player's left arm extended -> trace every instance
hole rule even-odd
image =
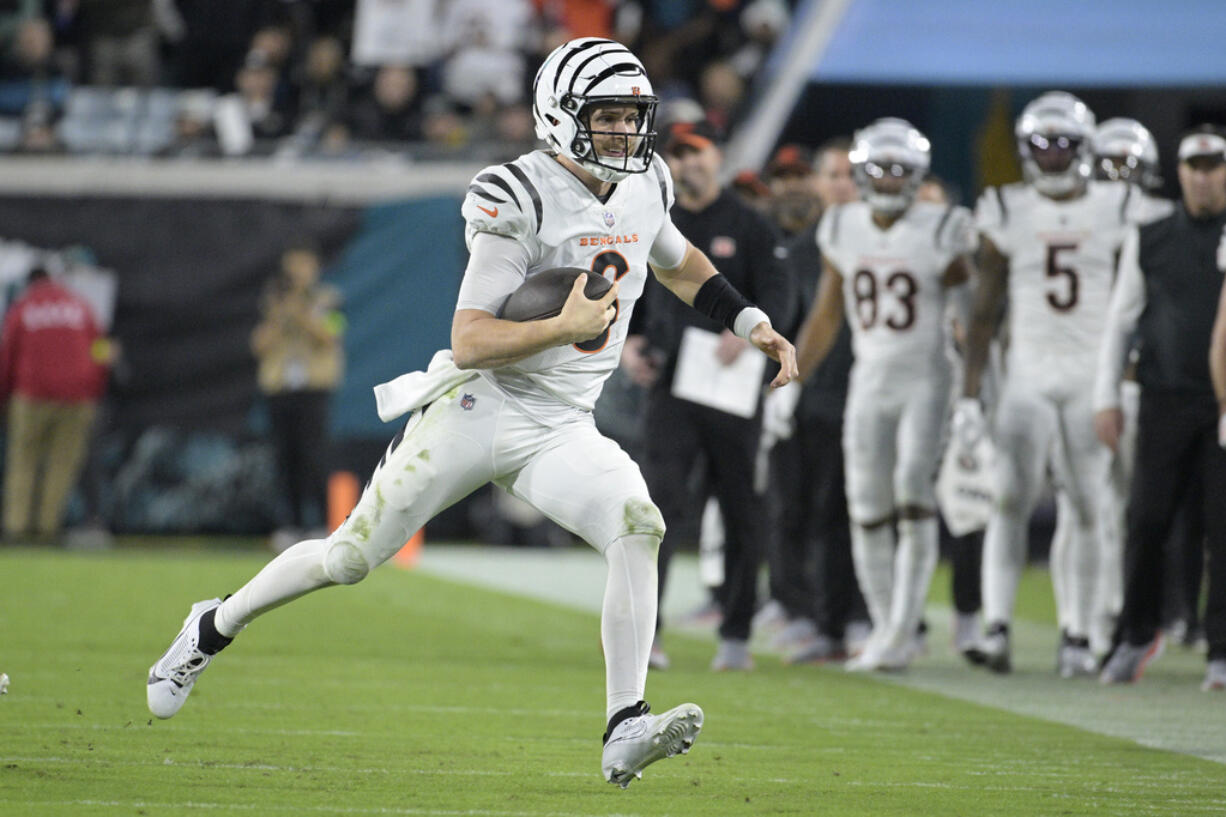
[[[770,385],[775,389],[797,378],[795,350],[791,343],[774,329],[765,313],[751,304],[721,275],[703,252],[686,240],[679,262],[674,266],[662,266],[658,254],[653,252],[653,270],[658,281],[681,300],[718,321],[780,363],[780,371]]]
[[[842,273],[828,258],[822,257],[823,271],[813,306],[802,325],[797,339],[798,369],[801,381],[807,379],[822,363],[835,343],[843,320]]]

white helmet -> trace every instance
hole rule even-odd
[[[1153,136],[1140,122],[1129,118],[1112,118],[1099,125],[1093,140],[1097,178],[1133,182],[1148,190],[1154,190],[1161,186],[1158,151]]]
[[[849,155],[855,180],[862,197],[874,210],[890,213],[901,212],[910,206],[930,166],[931,152],[929,140],[917,129],[905,120],[897,118],[882,118],[857,131],[853,137],[853,145]],[[873,181],[888,176],[906,179],[898,192],[879,191]]]
[[[656,135],[654,123],[658,100],[641,63],[624,45],[611,40],[590,37],[571,40],[555,49],[545,60],[538,71],[533,85],[533,114],[537,136],[555,150],[580,164],[584,169],[603,181],[618,182],[630,174],[645,172],[650,166],[655,150]],[[594,150],[589,116],[591,109],[602,105],[633,105],[639,108],[638,134],[617,134],[626,140],[622,157],[599,157]]]
[[[1041,193],[1054,196],[1066,195],[1081,187],[1092,175],[1092,144],[1096,123],[1094,114],[1079,98],[1065,92],[1053,91],[1044,94],[1029,103],[1017,120],[1015,134],[1025,179]],[[1067,161],[1061,166],[1050,166],[1045,170],[1038,159],[1050,156],[1057,164],[1067,153]]]

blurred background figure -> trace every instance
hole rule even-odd
[[[1162,187],[1157,146],[1150,132],[1140,122],[1129,118],[1117,117],[1103,121],[1098,125],[1093,138],[1096,178],[1128,182],[1136,185],[1145,193],[1152,193]]]
[[[350,107],[345,117],[345,125],[351,139],[382,143],[419,140],[423,135],[422,113],[418,79],[415,71],[408,66],[386,65],[380,67],[368,92],[359,97]]]
[[[281,255],[280,269],[267,286],[261,307],[262,319],[252,333],[252,349],[258,360],[258,385],[267,402],[282,485],[290,502],[287,524],[273,534],[274,549],[281,549],[302,539],[310,531],[326,525],[326,481],[328,405],[332,392],[342,380],[344,360],[341,342],[345,321],[340,310],[340,294],[334,289],[320,283],[321,261],[315,243],[303,240],[288,246]]]
[[[37,265],[30,271],[27,288],[6,314],[0,346],[0,399],[8,402],[3,528],[6,541],[53,542],[60,533],[67,500],[85,462],[96,406],[105,389],[110,350],[87,301],[51,278],[45,268]]]
[[[809,150],[802,145],[786,144],[779,148],[765,169],[764,177],[770,191],[770,216],[785,238],[790,239],[815,227],[822,208],[821,202],[817,194],[817,173]]]
[[[769,394],[764,402],[763,448],[769,452],[771,509],[770,602],[762,609],[756,623],[774,632],[771,643],[792,663],[829,660],[858,650],[872,629],[854,572],[844,481],[843,418],[853,357],[850,330],[845,321],[827,358],[804,383]],[[787,263],[798,288],[798,313],[787,335],[795,341],[802,321],[814,302],[823,273],[816,227],[825,209],[859,199],[849,157],[850,139],[837,137],[820,145],[811,161],[797,145],[785,145],[778,150],[766,169],[772,191],[772,212],[782,231],[792,234],[787,244]]]
[[[67,2],[47,3],[53,7],[77,7],[80,26],[85,36],[89,83],[102,86],[133,86],[150,87],[158,81],[160,70],[157,33],[154,25],[153,4],[150,0],[71,0]]]
[[[1193,528],[1193,538],[1207,548],[1208,596],[1204,620],[1209,661],[1202,689],[1226,689],[1226,518],[1220,498],[1226,493],[1226,455],[1221,448],[1221,402],[1226,396],[1226,317],[1215,306],[1226,264],[1226,137],[1218,128],[1206,127],[1186,135],[1178,145],[1178,175],[1183,195],[1179,206],[1169,217],[1129,230],[1120,254],[1119,277],[1104,331],[1094,392],[1094,427],[1104,446],[1117,449],[1124,420],[1118,394],[1130,335],[1140,333],[1140,351],[1136,377],[1141,386],[1135,467],[1127,523],[1123,603],[1113,652],[1099,679],[1106,684],[1138,681],[1147,664],[1161,653],[1164,639],[1161,629],[1167,542],[1179,506],[1187,501],[1186,523]]]
[[[720,645],[711,667],[716,670],[748,670],[754,666],[747,645],[755,603],[757,577],[761,556],[761,500],[753,491],[751,478],[760,428],[757,406],[748,417],[674,396],[674,381],[686,334],[697,329],[717,336],[718,351],[710,366],[729,366],[749,345],[705,316],[687,308],[659,285],[645,289],[646,343],[627,341],[624,363],[637,350],[648,357],[656,376],[647,397],[644,476],[667,524],[683,516],[695,500],[684,487],[700,456],[704,454],[713,489],[723,512],[726,531],[724,554],[724,583],[719,595],[723,614],[719,631]],[[722,156],[716,129],[707,121],[672,124],[661,143],[674,180],[677,199],[671,217],[683,235],[707,255],[730,282],[772,316],[772,322],[786,326],[795,310],[795,293],[772,225],[719,184]],[[666,586],[670,556],[675,548],[675,533],[665,535],[658,558],[661,594]],[[751,382],[744,386],[757,392],[763,382]]]

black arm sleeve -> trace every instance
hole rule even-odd
[[[754,306],[721,274],[717,273],[702,284],[694,298],[693,307],[700,312],[717,321],[733,332],[735,320],[742,309]]]

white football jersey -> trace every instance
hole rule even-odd
[[[668,222],[673,199],[672,177],[658,154],[647,172],[630,176],[618,184],[605,204],[546,151],[533,151],[505,164],[487,167],[474,178],[462,206],[468,243],[480,231],[512,237],[527,247],[530,259],[526,275],[557,267],[578,267],[619,282],[618,314],[606,333],[593,341],[548,349],[516,363],[481,373],[535,418],[545,420],[575,409],[592,410],[604,382],[617,366],[633,308],[643,291],[648,273],[648,256],[657,236]],[[510,292],[496,294],[504,302]]]
[[[963,207],[916,201],[887,231],[873,223],[871,207],[865,202],[852,202],[827,209],[818,227],[817,240],[823,253],[843,275],[844,313],[852,329],[855,364],[859,378],[867,367],[884,370],[901,377],[924,376],[935,367],[946,368],[944,318],[946,298],[941,278],[955,258],[974,251],[977,240],[970,211]]]
[[[1030,185],[1016,184],[985,190],[976,209],[977,228],[1009,258],[1009,347],[1006,370],[1040,382],[1091,386],[1113,285],[1117,255],[1128,226],[1157,207],[1132,186],[1120,182],[1091,181],[1082,197],[1059,201],[1040,194]]]

